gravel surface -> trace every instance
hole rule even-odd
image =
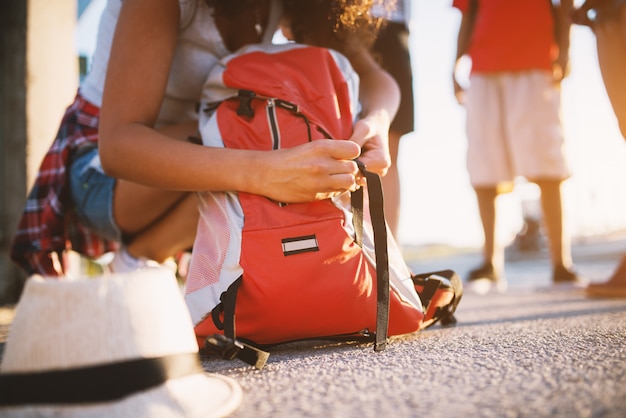
[[[231,362],[209,357],[202,359],[205,369],[234,377],[244,389],[244,401],[233,417],[423,417],[456,417],[463,416],[486,417],[626,417],[626,300],[592,300],[585,298],[580,290],[562,289],[543,292],[517,292],[486,297],[467,295],[458,310],[459,324],[453,328],[435,327],[413,335],[394,339],[386,351],[376,354],[370,344],[300,343],[280,346],[273,349],[266,369],[258,371],[238,361]]]
[[[259,371],[237,360],[227,361],[214,357],[201,357],[205,370],[234,377],[244,389],[243,403],[232,417],[240,417],[430,417],[626,417],[626,300],[586,299],[582,287],[551,287],[549,265],[545,252],[522,254],[508,252],[506,274],[510,289],[506,294],[483,296],[465,294],[457,312],[458,325],[450,328],[434,327],[412,335],[392,339],[386,351],[375,353],[370,343],[331,343],[323,341],[294,343],[273,347],[266,369]],[[578,272],[592,281],[605,279],[610,276],[626,248],[626,238],[615,241],[578,245],[573,249]],[[476,251],[413,258],[410,264],[415,272],[452,268],[463,276],[481,260]],[[14,310],[0,307],[0,358]]]

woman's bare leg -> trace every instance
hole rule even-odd
[[[116,223],[122,232],[126,251],[135,258],[146,258],[161,262],[181,251],[191,247],[195,237],[196,228],[199,216],[197,208],[197,199],[194,193],[158,189],[118,179],[115,186],[113,202],[113,212]],[[197,122],[190,122],[177,125],[169,126],[161,130],[176,140],[184,140],[197,133]]]
[[[193,193],[189,193],[168,212],[128,243],[126,249],[131,256],[138,257],[145,257],[161,263],[170,257],[180,252],[190,249],[194,243],[199,216],[197,196]]]

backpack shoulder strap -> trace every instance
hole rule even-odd
[[[251,345],[242,342],[236,339],[235,318],[235,308],[238,289],[242,281],[241,275],[237,280],[230,285],[220,298],[221,302],[215,307],[211,313],[214,322],[218,329],[224,330],[224,335],[218,334],[209,335],[205,340],[205,349],[218,353],[224,359],[231,360],[238,358],[260,370],[264,367],[269,356],[269,353]],[[218,319],[221,312],[223,312],[223,322]]]
[[[362,162],[356,160],[357,164],[362,174],[366,177],[368,189],[370,215],[372,222],[376,260],[377,290],[377,316],[375,342],[374,347],[375,351],[383,351],[386,347],[388,331],[390,296],[389,283],[389,266],[387,246],[387,231],[384,213],[383,195],[381,179],[378,175],[367,170]],[[360,217],[360,226],[355,225],[357,240],[362,237],[363,207],[361,190]]]
[[[270,13],[268,19],[267,26],[263,35],[262,43],[266,44],[272,43],[272,39],[278,27],[282,14],[282,3],[278,0],[270,0]]]

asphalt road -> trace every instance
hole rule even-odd
[[[555,287],[550,285],[549,263],[544,252],[524,253],[508,251],[506,272],[510,290],[506,294],[483,296],[465,294],[457,312],[458,324],[451,328],[434,327],[415,334],[393,339],[385,351],[375,353],[371,344],[315,342],[289,344],[275,347],[264,370],[259,371],[239,361],[227,361],[212,357],[202,357],[205,370],[230,376],[239,382],[244,392],[243,403],[232,417],[430,417],[626,417],[626,299],[610,300],[588,299],[580,287]],[[626,239],[576,243],[574,257],[579,272],[591,280],[604,280],[610,275],[626,249]],[[463,276],[480,261],[477,252],[421,252],[421,257],[411,257],[411,265],[416,273],[452,267]],[[10,325],[11,309],[0,309],[0,353]]]
[[[279,346],[274,349],[264,370],[258,371],[238,361],[231,362],[211,357],[203,358],[204,369],[234,377],[244,389],[244,402],[232,417],[533,417],[626,417],[626,300],[600,300],[587,298],[580,287],[555,287],[550,284],[549,263],[544,252],[525,254],[508,251],[506,273],[510,289],[506,294],[483,296],[466,294],[458,309],[458,325],[453,328],[434,327],[416,334],[394,339],[385,352],[375,353],[370,344],[342,344],[322,342],[301,343]],[[626,249],[626,239],[578,243],[574,248],[574,258],[579,272],[593,281],[608,278]],[[425,257],[410,262],[416,273],[452,267],[463,275],[480,261],[476,251]]]
[[[234,417],[552,417],[626,417],[626,300],[592,300],[585,298],[580,290],[563,289],[540,292],[515,291],[492,297],[466,296],[458,310],[459,324],[453,328],[432,328],[417,334],[393,340],[386,351],[376,354],[369,344],[298,343],[275,348],[264,370],[258,371],[239,362],[229,362],[212,358],[204,358],[205,369],[234,377],[244,389],[244,401]]]

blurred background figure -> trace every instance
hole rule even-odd
[[[617,118],[619,127],[623,137],[626,141],[626,0],[586,0],[572,15],[574,23],[591,27],[596,36],[598,60],[604,84],[611,104]],[[626,255],[624,255],[619,265],[613,274],[607,281],[600,283],[592,283],[587,288],[588,296],[611,297],[626,297]]]
[[[564,143],[560,115],[560,83],[567,74],[569,63],[569,14],[573,7],[572,0],[549,2],[542,0],[529,0],[522,2],[487,0],[454,0],[452,5],[463,13],[458,35],[456,63],[465,55],[471,58],[470,84],[466,92],[457,82],[453,71],[454,90],[458,101],[466,107],[466,131],[468,142],[467,165],[471,184],[475,192],[484,234],[483,264],[469,273],[468,282],[470,290],[483,294],[491,290],[504,291],[507,283],[502,276],[504,268],[504,249],[496,240],[496,199],[501,193],[510,192],[517,177],[523,177],[540,187],[542,216],[548,239],[552,265],[552,283],[577,283],[579,279],[572,269],[570,242],[563,220],[561,185],[570,175],[563,148]]]
[[[390,228],[395,238],[398,239],[398,230],[400,215],[401,197],[400,176],[398,166],[398,156],[400,140],[403,136],[414,131],[414,110],[413,73],[409,48],[409,23],[411,15],[411,7],[410,0],[385,0],[383,5],[375,5],[373,14],[384,19],[384,24],[371,51],[385,70],[389,72],[399,85],[401,93],[401,100],[399,109],[391,125],[389,136],[389,142],[391,165],[386,174],[382,179],[385,196],[385,215]]]

